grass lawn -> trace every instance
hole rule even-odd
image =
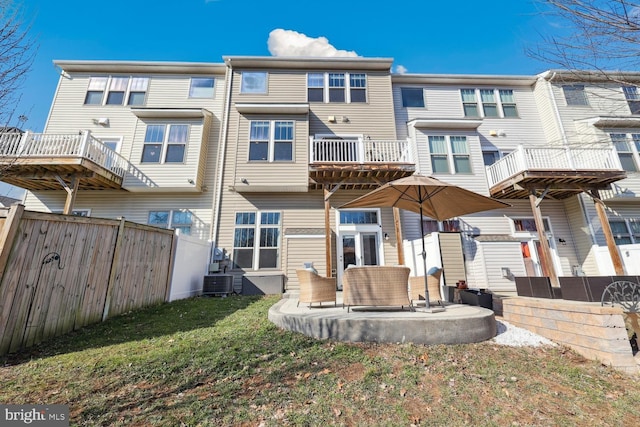
[[[584,359],[564,347],[511,348],[490,342],[453,346],[426,346],[407,344],[354,344],[315,340],[302,335],[280,330],[267,320],[268,308],[279,300],[275,297],[238,297],[223,298],[193,298],[134,312],[76,332],[26,352],[0,359],[0,404],[69,404],[72,425],[180,426],[359,425],[365,426],[456,425],[509,426],[640,425],[640,380]]]

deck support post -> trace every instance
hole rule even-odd
[[[534,190],[530,190],[530,193],[529,197],[533,215],[541,248],[541,251],[543,274],[549,277],[552,286],[556,287],[560,286],[556,270],[554,265],[549,243],[547,237],[543,219],[541,214],[540,205],[542,199],[537,196]]]
[[[622,259],[614,238],[608,219],[606,212],[606,207],[604,203],[600,198],[598,190],[594,189],[587,193],[592,197],[605,239],[616,275],[625,275],[624,268]]]

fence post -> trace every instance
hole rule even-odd
[[[172,284],[173,274],[174,268],[175,258],[177,251],[178,242],[180,238],[180,236],[174,232],[172,235],[171,248],[168,268],[167,269],[167,284],[165,294],[165,302],[168,302],[169,300]]]
[[[24,211],[24,205],[20,204],[13,204],[10,208],[6,218],[4,226],[0,232],[0,283],[1,285],[7,263],[9,255],[13,246],[13,242]]]
[[[111,264],[109,280],[103,312],[102,321],[105,321],[108,317],[111,301],[113,288],[116,280],[117,268],[119,265],[121,248],[123,243],[125,228],[125,218],[121,217],[115,244],[113,259]]]

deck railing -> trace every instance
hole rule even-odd
[[[364,138],[352,139],[316,139],[310,136],[310,163],[317,163],[321,162],[330,163],[398,163],[411,164],[415,163],[414,154],[409,140],[373,140]]]
[[[528,170],[590,171],[595,170],[623,170],[617,153],[613,147],[597,148],[568,148],[564,147],[552,148],[525,148],[521,145],[517,149],[487,168],[487,177],[490,187],[519,173]]]
[[[106,146],[99,140],[93,137],[89,131],[84,131],[78,134],[40,134],[28,132],[20,133],[0,133],[0,158],[44,158],[67,157],[85,158],[110,171],[121,178],[124,176],[129,164],[127,160]]]

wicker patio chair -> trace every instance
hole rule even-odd
[[[300,293],[298,302],[309,303],[310,308],[312,303],[320,303],[320,307],[323,302],[328,302],[332,301],[336,306],[336,282],[335,278],[328,278],[320,276],[316,273],[309,270],[300,269],[296,271],[299,280],[300,288]]]
[[[427,276],[427,286],[429,294],[429,301],[430,305],[436,304],[442,306],[444,305],[442,300],[440,286],[440,277],[442,273],[441,269]],[[411,301],[425,301],[425,293],[424,276],[413,276],[409,278],[409,293]]]
[[[440,277],[442,274],[442,269],[434,269],[434,271],[427,275],[427,289],[429,289],[429,304],[437,304],[441,306],[444,305],[442,301],[442,297],[440,294]],[[424,276],[413,276],[409,278],[409,298],[411,302],[416,301],[425,301],[424,292]]]
[[[343,306],[347,306],[349,312],[351,306],[399,306],[403,308],[407,305],[413,312],[413,307],[408,295],[408,280],[410,269],[404,266],[354,266],[346,269],[342,277],[343,291]]]

